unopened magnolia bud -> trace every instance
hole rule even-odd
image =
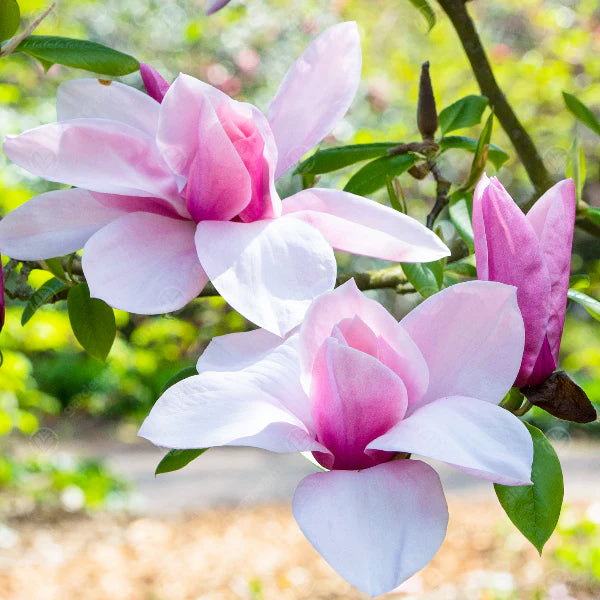
[[[428,175],[430,171],[429,167],[426,162],[422,162],[413,166],[409,170],[408,168],[408,173],[413,177],[418,180],[422,180]]]
[[[417,117],[418,128],[424,140],[432,140],[434,135],[438,127],[438,119],[434,95],[429,70],[429,61],[422,63],[419,90]]]

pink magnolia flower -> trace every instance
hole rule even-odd
[[[304,534],[335,570],[356,587],[373,596],[390,591],[429,562],[444,540],[448,515],[442,487],[435,471],[421,460],[393,460],[401,453],[411,453],[443,461],[469,474],[506,485],[529,485],[533,453],[531,437],[519,419],[497,405],[511,387],[520,365],[524,340],[523,322],[517,305],[515,288],[496,283],[476,281],[455,285],[427,299],[399,323],[379,304],[361,294],[352,280],[313,301],[299,330],[284,341],[262,329],[213,339],[197,364],[199,373],[172,386],[157,402],[138,433],[159,446],[184,449],[218,446],[252,446],[280,453],[310,452],[327,471],[307,476],[299,485],[293,503],[293,513]]]
[[[6,139],[4,149],[9,158],[40,176],[77,187],[42,194],[16,209],[0,222],[0,250],[13,258],[35,260],[70,253],[83,247],[83,268],[92,294],[117,308],[145,315],[175,311],[194,299],[210,279],[220,294],[250,321],[281,335],[298,324],[312,299],[335,286],[336,266],[333,248],[399,262],[428,262],[449,254],[442,241],[416,221],[375,202],[337,190],[309,189],[281,201],[273,184],[344,116],[354,97],[360,78],[361,56],[359,35],[355,23],[345,23],[329,28],[311,44],[286,75],[268,110],[268,118],[250,104],[237,102],[215,88],[182,73],[170,87],[153,70],[143,70],[152,97],[123,84],[89,79],[69,81],[58,92],[58,121]]]
[[[514,385],[520,387],[541,384],[557,367],[560,344],[565,317],[576,206],[575,186],[571,179],[562,180],[545,193],[525,215],[496,178],[488,179],[484,173],[475,190],[473,208],[473,223],[478,279],[502,282],[516,286],[518,301],[525,324],[525,346],[521,366]]]

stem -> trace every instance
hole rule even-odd
[[[504,130],[510,139],[521,160],[534,187],[538,196],[551,187],[553,182],[532,139],[519,121],[516,115],[499,86],[497,82],[476,29],[463,0],[438,0],[439,4],[450,19],[468,58],[482,94],[486,96]]]
[[[22,33],[8,41],[0,51],[0,57],[5,57],[12,53],[19,45],[23,40],[30,36],[39,25],[50,13],[55,7],[57,3],[53,2],[48,9],[47,9],[34,20]]]
[[[436,219],[444,208],[449,203],[448,195],[451,185],[451,183],[443,177],[438,167],[433,160],[429,162],[429,168],[436,182],[437,187],[436,200],[434,205],[427,217],[426,222],[427,227],[432,230]]]
[[[526,400],[522,407],[512,412],[516,415],[514,416],[520,417],[526,414],[533,406],[533,404],[528,400]]]

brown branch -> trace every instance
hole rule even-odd
[[[24,31],[7,42],[0,51],[0,57],[4,57],[14,52],[21,42],[32,34],[33,32],[40,24],[52,11],[55,7],[57,3],[53,2],[48,9],[47,9],[34,20]]]
[[[432,160],[429,165],[430,170],[436,182],[436,200],[434,205],[427,217],[426,222],[427,227],[432,230],[436,219],[444,208],[449,203],[448,195],[451,185],[451,183],[443,177],[438,167]]]
[[[473,22],[468,12],[463,0],[437,0],[451,21],[465,51],[482,94],[486,96],[504,130],[510,139],[521,160],[534,187],[538,196],[552,186],[553,182],[533,141],[518,119],[516,115],[499,86],[496,80],[482,44]]]
[[[430,152],[437,152],[439,149],[439,145],[433,141],[427,140],[420,142],[413,142],[404,144],[400,144],[388,150],[386,155],[391,156],[406,154],[410,152],[415,152],[423,154],[426,154]]]

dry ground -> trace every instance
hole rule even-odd
[[[8,522],[0,532],[0,599],[5,600],[355,600],[366,598],[342,581],[316,553],[297,528],[287,504],[249,508],[209,510],[187,516],[151,517],[119,517],[103,515]],[[475,502],[457,497],[450,499],[450,525],[447,539],[433,562],[398,591],[384,597],[392,600],[599,600],[600,588],[586,586],[558,567],[550,544],[542,559],[503,516],[499,507],[488,500]],[[586,503],[580,503],[573,510],[585,511]]]

